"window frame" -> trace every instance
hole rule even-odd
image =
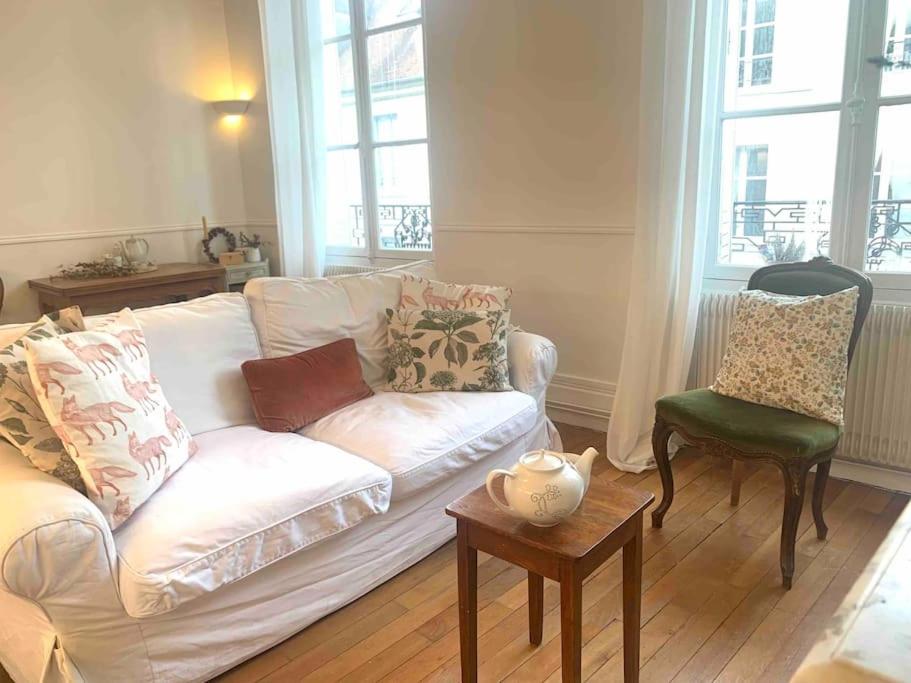
[[[327,152],[355,149],[358,153],[363,207],[365,242],[364,247],[326,245],[327,264],[361,264],[372,265],[385,261],[399,262],[432,259],[435,241],[431,238],[431,249],[385,249],[380,246],[379,217],[379,204],[377,194],[376,152],[379,148],[424,144],[427,150],[428,182],[432,236],[432,205],[433,191],[431,153],[430,98],[428,75],[428,57],[426,27],[426,0],[421,0],[421,17],[367,29],[364,0],[348,0],[350,16],[350,33],[321,40],[324,46],[346,40],[351,40],[358,142],[353,144],[327,145]],[[372,108],[367,50],[367,41],[372,36],[417,26],[421,27],[426,137],[378,142],[374,140]]]
[[[882,69],[866,60],[884,54],[886,44],[888,0],[849,0],[841,95],[840,100],[816,104],[757,109],[724,111],[724,97],[727,37],[731,24],[728,14],[729,0],[708,0],[710,10],[722,18],[716,25],[721,34],[706,42],[712,48],[706,56],[704,103],[707,121],[711,122],[701,142],[705,159],[710,160],[700,171],[700,193],[708,201],[704,278],[712,288],[727,289],[745,283],[760,264],[753,266],[724,264],[718,263],[718,242],[721,213],[722,133],[725,121],[736,119],[837,111],[839,119],[830,231],[829,256],[833,261],[865,272],[873,281],[876,299],[911,303],[911,273],[893,273],[864,270],[874,171],[879,112],[882,107],[911,103],[911,94],[896,96],[880,96]],[[862,229],[848,229],[852,226],[863,225]]]

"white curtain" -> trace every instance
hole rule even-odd
[[[628,311],[620,375],[608,429],[607,456],[615,467],[636,473],[654,466],[650,441],[656,398],[685,390],[694,340],[703,269],[706,235],[705,204],[697,194],[697,184],[710,152],[709,142],[714,137],[713,125],[705,114],[705,54],[719,33],[720,13],[707,11],[710,0],[645,0],[643,12],[643,41],[641,79],[637,218]]]
[[[326,246],[325,193],[326,151],[324,127],[322,68],[322,45],[320,31],[319,3],[311,0],[259,0],[276,192],[276,202],[282,271],[285,276],[319,277],[323,273]]]

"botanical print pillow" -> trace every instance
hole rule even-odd
[[[451,391],[510,391],[507,355],[508,310],[483,311],[399,310],[386,309],[388,325],[387,385],[391,390],[401,392]]]
[[[717,393],[755,403],[789,410],[840,425],[844,424],[843,411],[847,369],[847,353],[855,316],[858,288],[854,287],[826,296],[787,296],[752,290],[740,292],[734,324],[719,374],[710,389]]]
[[[48,316],[44,316],[14,343],[0,350],[0,436],[16,446],[35,467],[54,476],[85,495],[86,491],[78,469],[49,423],[39,402],[28,372],[26,357],[26,341],[44,339],[66,334],[64,330]],[[53,373],[71,371],[68,365],[46,368],[46,382],[54,383]]]
[[[175,471],[195,452],[195,444],[180,419],[175,415],[150,369],[149,358],[142,331],[129,309],[124,309],[101,329],[27,341],[27,361],[29,374],[41,405],[52,427],[76,462],[90,498],[101,510],[113,529],[118,527]]]
[[[405,274],[402,279],[402,294],[399,308],[415,310],[500,310],[508,308],[512,290],[506,287],[475,285],[460,285],[436,281]]]

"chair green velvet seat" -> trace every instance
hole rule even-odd
[[[816,465],[812,497],[812,508],[818,539],[826,539],[827,531],[822,512],[823,499],[831,462],[841,435],[841,429],[832,424],[788,411],[763,406],[719,395],[704,388],[661,398],[656,403],[655,425],[652,434],[653,453],[661,477],[663,492],[662,501],[652,513],[652,525],[660,528],[674,498],[674,486],[668,446],[671,435],[675,433],[689,444],[708,454],[733,460],[731,504],[738,505],[743,462],[755,461],[771,463],[781,471],[785,490],[780,551],[780,561],[783,585],[790,589],[795,568],[795,545],[809,470]],[[854,323],[848,350],[849,364],[872,300],[873,288],[870,279],[860,272],[833,264],[827,257],[817,257],[807,262],[775,264],[754,271],[746,288],[788,295],[826,295],[856,286],[859,291]]]
[[[655,412],[669,422],[679,426],[683,432],[694,437],[712,437],[744,452],[773,453],[783,458],[811,458],[836,446],[842,433],[839,427],[827,422],[789,411],[764,406],[721,395],[707,389],[698,389],[658,399]]]

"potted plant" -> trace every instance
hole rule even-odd
[[[251,238],[241,231],[240,234],[240,244],[245,253],[245,260],[249,263],[258,262],[262,261],[261,248],[263,242],[260,235],[254,233]]]

